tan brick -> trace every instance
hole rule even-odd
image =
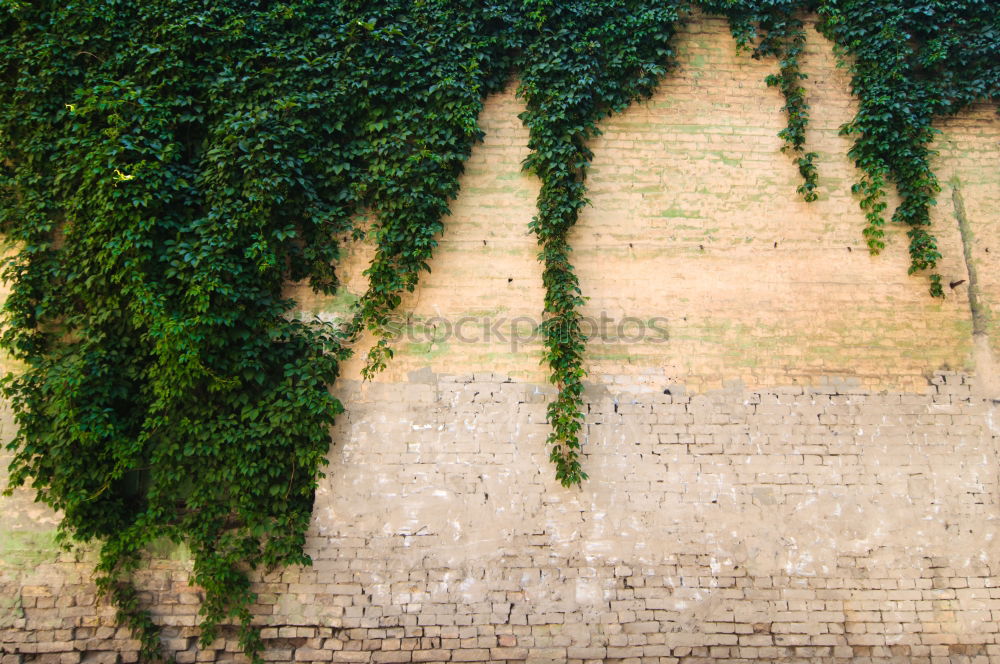
[[[427,662],[448,661],[451,659],[452,651],[439,649],[432,649],[428,650],[416,650],[412,651],[412,662]]]
[[[490,651],[487,649],[460,649],[452,652],[451,661],[461,662],[472,661],[488,661],[490,657]]]

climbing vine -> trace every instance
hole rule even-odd
[[[934,117],[956,113],[974,101],[996,97],[1000,88],[1000,12],[989,0],[881,2],[869,0],[830,0],[819,5],[822,31],[838,45],[852,71],[852,91],[860,100],[857,115],[841,132],[856,138],[850,154],[865,176],[855,187],[868,220],[864,233],[870,251],[875,255],[884,248],[885,194],[887,183],[893,182],[902,202],[892,214],[892,221],[908,225],[910,273],[934,269],[941,255],[930,230],[929,210],[940,187],[931,166]],[[940,274],[930,274],[930,294],[943,298]]]
[[[375,337],[363,373],[370,377],[390,360],[389,316],[427,268],[465,162],[482,133],[476,122],[485,97],[517,79],[531,149],[523,167],[542,181],[531,229],[539,243],[545,290],[543,359],[559,392],[548,408],[550,456],[562,485],[574,486],[587,477],[580,462],[585,338],[579,316],[585,299],[571,260],[571,232],[586,201],[586,177],[600,120],[651,94],[676,63],[671,39],[693,9],[726,17],[739,47],[778,63],[766,84],[782,92],[787,125],[779,135],[803,177],[797,191],[809,202],[818,196],[816,154],[805,150],[809,108],[799,59],[806,41],[804,17],[814,13],[851,73],[859,112],[842,131],[855,139],[850,154],[864,175],[855,188],[867,220],[864,235],[873,254],[883,249],[887,186],[894,185],[902,201],[890,218],[909,227],[911,273],[934,269],[940,256],[928,224],[938,182],[932,170],[934,119],[996,95],[1000,86],[1000,15],[988,0],[390,0],[229,0],[132,3],[98,0],[83,5],[0,0],[0,229],[15,248],[3,273],[10,286],[0,344],[22,367],[2,382],[19,428],[11,447],[10,486],[31,485],[40,500],[63,513],[62,537],[100,543],[97,584],[140,640],[145,661],[160,656],[158,631],[130,580],[147,545],[162,537],[191,547],[194,582],[203,588],[202,643],[212,642],[222,624],[237,623],[244,652],[259,662],[262,640],[253,625],[252,569],[310,562],[303,548],[315,490],[340,404],[328,391],[353,343],[365,331]],[[367,236],[375,246],[367,290],[344,325],[297,318],[283,286],[306,278],[319,293],[337,293],[340,246]],[[931,272],[931,295],[941,296],[940,276]]]
[[[785,100],[784,110],[788,119],[787,126],[778,134],[784,141],[783,151],[793,154],[803,181],[797,190],[808,203],[818,198],[817,191],[818,170],[815,165],[816,153],[805,151],[806,132],[809,116],[809,106],[806,101],[805,90],[799,83],[808,77],[801,71],[798,59],[805,45],[805,32],[803,23],[799,15],[804,12],[814,10],[816,2],[803,2],[799,0],[773,0],[769,3],[750,0],[704,0],[699,4],[703,10],[727,17],[735,40],[741,49],[750,48],[752,57],[757,60],[771,55],[779,60],[779,73],[770,75],[765,79],[767,86],[778,88]]]
[[[524,167],[542,180],[537,214],[530,225],[542,249],[545,320],[542,327],[547,364],[558,393],[548,408],[550,457],[556,468],[556,478],[566,487],[586,479],[579,460],[584,369],[582,365],[585,337],[580,328],[581,290],[571,262],[568,235],[586,201],[584,176],[593,155],[587,146],[588,140],[599,133],[598,120],[624,109],[632,100],[651,95],[672,59],[669,44],[678,16],[676,3],[651,3],[634,0],[593,0],[569,3],[531,0],[525,4],[528,42],[521,61],[519,95],[524,98],[528,109],[520,116],[530,133],[528,157]]]
[[[354,341],[366,329],[377,339],[367,356],[363,374],[367,378],[382,369],[393,354],[388,342],[390,314],[399,305],[401,293],[414,291],[420,273],[426,270],[451,199],[458,194],[458,178],[474,144],[483,137],[477,123],[484,96],[502,89],[509,73],[513,19],[502,6],[481,6],[474,2],[435,3],[431,4],[400,2],[367,7],[364,12],[365,44],[351,51],[352,76],[346,83],[354,88],[354,120],[361,128],[356,155],[347,154],[345,167],[357,196],[374,218],[371,234],[377,253],[365,273],[370,283],[345,334]]]

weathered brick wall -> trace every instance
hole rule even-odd
[[[821,199],[809,205],[796,199],[797,172],[775,135],[783,125],[780,96],[761,82],[774,65],[737,55],[723,22],[699,18],[679,37],[682,65],[652,100],[608,121],[595,147],[591,200],[572,238],[590,318],[611,321],[589,348],[585,468],[592,478],[579,490],[559,487],[547,462],[545,405],[551,394],[531,327],[542,307],[537,247],[527,230],[539,184],[519,171],[527,139],[512,90],[489,101],[481,121],[488,136],[472,157],[430,273],[403,308],[413,320],[390,367],[372,383],[357,382],[359,361],[350,361],[337,388],[349,409],[336,428],[308,545],[315,564],[260,578],[258,611],[271,660],[371,662],[503,661],[518,662],[1000,662],[1000,496],[993,352],[997,350],[1000,269],[990,256],[1000,252],[1000,123],[993,107],[980,106],[942,124],[936,164],[943,186],[933,218],[942,251],[944,282],[959,282],[943,302],[928,298],[924,278],[906,276],[905,235],[893,229],[884,256],[868,257],[861,236],[863,218],[849,191],[857,173],[845,156],[850,144],[836,131],[853,113],[847,80],[821,36],[809,34],[810,145],[820,153]],[[60,553],[51,540],[56,518],[20,490],[0,503],[0,663],[132,661],[138,645],[114,627],[111,609],[93,597],[91,552]],[[196,649],[198,589],[188,586],[186,552],[164,548],[137,579],[179,662],[239,660],[233,637]],[[352,296],[323,300],[296,288],[306,313],[337,316]],[[348,259],[347,290],[358,294],[370,249],[358,246]],[[612,339],[625,317],[634,317],[631,342]],[[980,305],[969,306],[972,280]]]

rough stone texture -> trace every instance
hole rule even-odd
[[[967,283],[956,285],[943,303],[927,297],[924,277],[906,277],[905,236],[892,229],[884,256],[868,257],[861,240],[862,216],[849,192],[856,174],[836,129],[853,113],[847,78],[821,37],[809,35],[810,147],[820,152],[821,200],[808,205],[795,198],[797,172],[774,136],[783,125],[780,96],[761,82],[775,65],[737,55],[723,22],[699,18],[678,39],[683,64],[653,99],[608,122],[595,148],[591,201],[572,240],[590,317],[663,319],[669,339],[596,340],[590,345],[584,466],[592,479],[580,490],[559,487],[547,462],[545,408],[549,396],[538,340],[527,333],[542,307],[537,248],[527,230],[539,184],[518,171],[527,143],[512,90],[489,101],[481,121],[488,135],[473,156],[430,273],[402,308],[417,323],[388,370],[373,383],[357,383],[358,360],[350,361],[337,388],[349,410],[337,425],[308,544],[315,565],[262,576],[256,586],[268,660],[282,662],[904,662],[1000,663],[1000,484],[992,352],[997,350],[1000,271],[990,257],[1000,250],[1000,125],[993,107],[978,107],[943,123],[936,166],[944,188],[934,212],[946,283],[968,278],[967,254],[977,270],[983,332],[975,343]],[[51,538],[57,518],[20,490],[0,504],[0,664],[134,662],[139,645],[113,624],[113,610],[93,596],[91,551],[59,552]],[[199,589],[189,587],[186,552],[164,549],[137,579],[179,663],[240,660],[232,633],[203,650],[196,647]],[[305,312],[336,317],[351,296],[326,301],[294,288]],[[348,288],[358,294],[370,249],[361,247],[348,258]],[[952,202],[955,188],[965,203],[967,253]],[[501,338],[518,318],[524,336]],[[462,316],[472,320],[460,338],[453,329]]]

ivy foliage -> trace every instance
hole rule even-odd
[[[374,218],[370,234],[377,253],[365,273],[371,285],[361,298],[346,335],[353,340],[366,330],[377,340],[369,352],[363,373],[367,378],[384,368],[393,351],[388,344],[390,313],[399,305],[402,292],[412,292],[436,245],[450,201],[458,194],[458,178],[474,144],[483,138],[477,122],[484,97],[501,89],[509,76],[514,21],[507,7],[469,0],[457,2],[415,2],[359,3],[356,11],[368,33],[364,44],[351,51],[347,83],[352,98],[329,107],[334,114],[352,110],[344,125],[361,127],[361,133],[351,139],[356,148],[343,154],[342,166],[361,205]]]
[[[159,657],[157,628],[129,580],[148,544],[159,537],[186,543],[194,553],[194,581],[204,589],[202,643],[213,641],[223,623],[236,622],[244,652],[258,662],[262,643],[252,621],[251,569],[309,562],[303,546],[332,423],[343,407],[328,391],[353,341],[366,331],[376,338],[363,372],[369,377],[390,359],[388,317],[427,268],[465,161],[483,134],[476,123],[484,98],[516,78],[531,150],[523,166],[542,180],[537,214],[531,222],[544,268],[544,355],[559,393],[549,407],[551,457],[559,481],[569,487],[587,478],[580,461],[585,337],[579,326],[584,296],[571,261],[571,231],[586,202],[586,177],[600,120],[651,94],[675,64],[671,38],[694,8],[726,17],[739,46],[778,65],[766,83],[783,93],[788,124],[779,135],[803,177],[799,192],[808,201],[817,198],[815,154],[805,150],[809,109],[799,59],[805,43],[804,16],[814,11],[852,72],[859,113],[843,130],[856,139],[850,154],[864,175],[857,187],[868,223],[864,232],[873,253],[884,248],[885,188],[894,184],[902,199],[891,220],[909,225],[911,272],[933,270],[940,255],[928,227],[937,181],[931,168],[934,119],[996,95],[1000,84],[1000,16],[990,0],[392,0],[194,0],[189,2],[98,0],[82,4],[0,0],[0,229],[16,248],[4,272],[11,286],[1,344],[24,368],[2,383],[18,423],[9,483],[34,487],[40,500],[63,513],[63,537],[101,543],[97,585],[119,607],[119,620],[137,631],[147,661]],[[297,319],[284,284],[306,278],[320,293],[335,294],[340,246],[368,235],[376,249],[354,317],[342,325]],[[940,276],[931,274],[931,293],[941,295]]]
[[[835,42],[848,61],[852,75],[852,91],[860,100],[857,115],[841,132],[856,137],[850,154],[865,176],[855,187],[868,222],[863,234],[873,255],[884,249],[885,193],[887,183],[893,183],[902,201],[892,215],[892,221],[908,225],[910,273],[934,269],[941,256],[930,227],[929,211],[940,185],[930,165],[934,153],[930,146],[937,132],[931,124],[936,117],[954,114],[975,101],[997,97],[1000,92],[1000,12],[992,0],[909,0],[905,2],[877,2],[873,0],[829,0],[819,5],[822,32]],[[940,274],[931,273],[931,295],[943,298]]]
[[[5,271],[13,289],[7,301],[3,346],[25,365],[3,385],[18,420],[9,484],[31,483],[40,500],[63,513],[63,535],[101,542],[98,585],[120,608],[119,619],[141,635],[144,659],[155,658],[160,642],[128,579],[147,543],[163,537],[190,545],[195,563],[193,581],[204,589],[202,643],[213,641],[222,622],[237,621],[244,651],[256,658],[262,644],[251,626],[249,568],[309,563],[303,548],[317,480],[330,443],[329,430],[342,405],[328,393],[355,329],[375,329],[425,266],[462,166],[480,133],[475,122],[483,96],[499,87],[507,73],[494,67],[499,21],[475,3],[425,6],[398,1],[369,14],[360,4],[309,2],[92,2],[87,8],[55,2],[5,3],[0,19],[2,193],[0,228],[20,249]],[[287,281],[308,278],[321,293],[336,292],[339,240],[353,231],[358,214],[373,209],[378,254],[368,273],[372,283],[350,331],[288,315],[295,303],[282,294]]]
[[[542,328],[546,361],[559,392],[548,408],[550,459],[555,465],[557,479],[566,487],[586,479],[579,460],[584,369],[582,365],[585,337],[580,328],[580,307],[585,302],[570,260],[570,247],[567,237],[585,203],[585,175],[593,156],[586,143],[599,133],[598,120],[626,108],[632,100],[650,96],[673,59],[669,44],[679,17],[677,3],[630,0],[591,0],[575,2],[528,0],[523,33],[528,39],[519,68],[521,82],[518,91],[528,108],[520,117],[531,134],[525,168],[542,179],[537,214],[530,224],[542,249],[545,318]]]
[[[806,36],[801,16],[805,12],[814,10],[816,3],[799,0],[772,0],[768,3],[757,0],[704,0],[700,3],[702,10],[726,16],[739,49],[750,49],[753,59],[773,56],[779,60],[779,72],[768,76],[765,80],[768,86],[778,88],[785,100],[784,110],[788,118],[787,126],[778,135],[784,140],[783,151],[793,154],[803,180],[797,190],[807,203],[817,200],[818,169],[815,165],[816,153],[805,151],[806,131],[809,118],[809,107],[802,82],[808,77],[801,69],[798,59],[804,48]]]

